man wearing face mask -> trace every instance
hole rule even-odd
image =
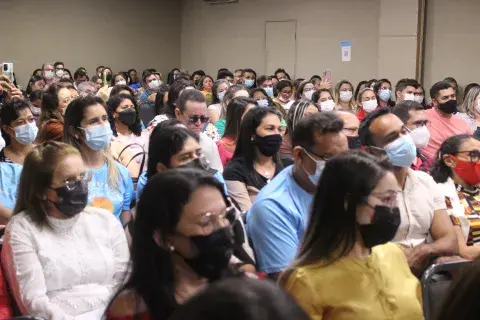
[[[433,260],[438,257],[455,255],[459,252],[455,232],[447,214],[445,201],[441,191],[433,179],[426,173],[409,169],[416,156],[416,148],[411,136],[410,131],[399,118],[388,109],[380,109],[367,116],[360,126],[359,133],[362,145],[366,147],[366,151],[379,157],[388,156],[394,167],[394,173],[402,190],[397,196],[397,201],[399,205],[401,216],[401,223],[393,242],[399,243],[404,247],[410,267],[415,274],[420,275]]]
[[[325,113],[317,113],[309,117],[303,118],[295,127],[292,138],[294,165],[286,168],[261,190],[247,215],[247,230],[252,240],[256,253],[259,270],[266,273],[274,279],[293,261],[307,223],[311,203],[326,160],[348,149],[348,141],[343,131],[344,123],[335,113]]]
[[[343,131],[346,137],[347,137],[349,150],[360,149],[361,147],[361,143],[358,134],[358,130],[360,125],[360,121],[358,120],[357,116],[352,113],[343,111],[338,111],[336,112],[339,116],[344,122],[344,126]]]
[[[427,146],[430,139],[430,133],[427,127],[428,119],[424,109],[420,103],[413,101],[405,101],[393,107],[392,113],[396,115],[405,125],[410,130],[410,134],[416,147],[416,158],[411,167],[414,170],[420,170],[428,172],[426,158],[421,152],[419,148]]]
[[[252,69],[244,69],[243,80],[244,85],[248,88],[251,89],[256,87],[256,80],[257,76],[256,72]]]
[[[430,90],[430,93],[432,101],[432,109],[426,110],[425,112],[429,121],[427,127],[430,133],[430,139],[427,146],[421,148],[421,150],[427,159],[428,165],[428,169],[434,161],[435,156],[441,145],[446,139],[454,135],[463,134],[473,134],[472,130],[468,123],[454,114],[458,111],[455,90],[448,81],[441,81],[434,84]]]
[[[402,79],[400,80],[399,80],[395,87],[396,101],[397,104],[402,102],[405,101],[414,101],[415,99],[415,92],[419,85],[417,81],[413,79]]]
[[[139,98],[140,105],[146,104],[153,105],[155,100],[156,94],[162,83],[162,81],[158,79],[156,75],[153,73],[147,70],[145,70],[142,75],[142,78],[144,83],[145,89],[142,93]],[[153,96],[153,100],[152,102],[152,98]]]
[[[42,76],[44,77],[46,86],[45,84],[44,90],[48,89],[48,87],[55,83],[57,79],[55,77],[55,69],[53,65],[49,63],[47,63],[42,65]]]

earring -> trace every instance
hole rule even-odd
[[[175,251],[175,247],[172,245],[170,245],[169,248],[171,252],[174,252]]]

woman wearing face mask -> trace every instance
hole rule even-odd
[[[168,319],[172,312],[187,300],[213,282],[229,273],[229,262],[233,252],[234,241],[229,219],[232,219],[233,211],[223,191],[223,186],[207,172],[189,169],[173,169],[153,176],[148,182],[139,200],[135,220],[132,250],[132,272],[123,288],[112,301],[107,312],[107,320],[134,319]]]
[[[365,118],[367,114],[371,113],[377,109],[378,107],[377,97],[376,96],[374,90],[369,88],[365,88],[359,92],[357,104],[357,110],[358,110],[356,114],[358,119],[361,121]]]
[[[177,79],[177,78],[181,73],[181,71],[177,68],[173,68],[169,73],[167,77],[167,83],[168,85],[172,85]]]
[[[328,112],[333,111],[335,107],[335,103],[331,94],[330,90],[326,89],[320,89],[315,92],[312,97],[312,101],[318,105],[320,106],[320,111],[324,112]]]
[[[10,163],[23,164],[25,158],[29,151],[34,147],[33,143],[37,135],[38,131],[33,114],[32,114],[29,103],[23,100],[15,99],[6,104],[0,109],[1,129],[2,136],[6,143],[6,147],[0,151],[0,162],[6,162]]]
[[[374,157],[363,152],[352,151],[332,158],[327,162],[320,179],[310,216],[310,220],[295,262],[282,276],[281,281],[282,285],[304,309],[312,319],[372,320],[381,319],[423,319],[419,281],[411,274],[405,254],[400,246],[389,242],[393,239],[400,223],[400,213],[396,198],[397,194],[400,190],[389,162],[378,160]]]
[[[460,117],[468,123],[471,127],[475,137],[480,138],[480,87],[473,87],[469,91],[465,97],[463,102],[458,109],[461,111],[455,114]]]
[[[32,92],[29,96],[29,100],[31,104],[31,110],[33,115],[35,119],[35,121],[37,121],[41,113],[41,109],[42,101],[44,93],[42,90],[37,90]]]
[[[119,94],[110,98],[107,102],[110,125],[113,133],[110,149],[113,156],[118,161],[127,167],[133,180],[137,179],[143,170],[146,163],[146,153],[148,150],[148,143],[149,135],[148,131],[142,131],[142,126],[138,111],[138,106],[133,96],[124,94]]]
[[[215,126],[221,138],[223,135],[225,130],[226,122],[227,105],[229,104],[231,100],[237,97],[249,97],[250,94],[248,89],[244,85],[239,84],[233,85],[228,88],[223,99],[222,103],[222,107],[219,120],[215,122]]]
[[[312,81],[303,81],[298,87],[298,88],[295,92],[295,99],[298,100],[303,99],[312,100],[312,96],[315,91],[315,86]]]
[[[231,84],[225,79],[221,79],[216,81],[213,85],[212,92],[212,104],[208,106],[208,115],[210,118],[210,123],[215,124],[220,118],[222,107],[222,103],[225,95]]]
[[[273,102],[273,101],[268,94],[264,88],[258,87],[260,88],[253,89],[250,93],[250,98],[254,99],[257,103],[258,106],[263,107],[268,107],[273,108],[280,112],[282,116],[281,125],[286,129],[287,124],[285,120],[287,118],[287,114],[286,110],[279,105]]]
[[[278,94],[276,98],[273,99],[274,102],[278,104],[287,111],[295,101],[291,100],[293,93],[293,85],[291,81],[289,80],[284,79],[280,81],[279,81],[276,86]]]
[[[110,84],[111,87],[113,87],[117,85],[125,85],[127,84],[127,80],[124,73],[120,72],[119,72],[112,76],[112,78]]]
[[[252,69],[244,69],[243,72],[243,80],[244,84],[247,88],[252,89],[256,88],[257,84],[256,85],[257,73]]]
[[[129,259],[129,251],[125,235],[118,221],[107,211],[86,206],[89,191],[87,185],[89,177],[87,169],[78,150],[66,144],[54,142],[48,142],[34,148],[26,157],[18,189],[18,198],[12,219],[6,229],[2,252],[2,262],[11,288],[16,302],[22,314],[49,319],[100,319],[109,301],[125,278]]]
[[[447,206],[447,210],[454,225],[458,240],[459,248],[459,253],[462,258],[469,260],[474,260],[480,256],[480,242],[477,235],[480,230],[479,218],[480,210],[478,206],[480,199],[480,143],[474,136],[463,134],[452,136],[443,142],[438,152],[435,163],[432,168],[431,173],[433,178],[443,190]]]
[[[105,103],[100,98],[92,96],[75,99],[70,105],[65,115],[64,132],[63,140],[80,151],[92,177],[89,186],[89,196],[88,203],[93,206],[107,209],[125,224],[131,220],[130,213],[130,208],[134,193],[132,180],[127,169],[122,165],[114,160],[110,153],[109,149],[112,132]]]
[[[38,90],[42,90],[43,91],[45,87],[45,82],[42,76],[32,76],[30,80],[29,81],[26,91],[27,95],[29,95],[34,91]]]
[[[199,80],[199,84],[197,88],[205,97],[207,101],[207,106],[211,105],[213,100],[212,93],[213,82],[214,83],[212,76],[206,75]]]
[[[242,211],[248,210],[260,190],[276,176],[283,168],[278,156],[278,152],[282,142],[281,130],[282,130],[280,113],[274,109],[257,107],[250,110],[245,116],[241,123],[237,143],[233,157],[225,169],[223,174],[226,181],[229,194],[239,205]]]
[[[395,102],[391,99],[392,95],[392,87],[391,82],[387,79],[381,79],[375,83],[374,88],[373,88],[379,99],[379,106],[383,108],[389,107],[393,107],[395,106]]]
[[[232,159],[235,150],[240,128],[241,122],[248,111],[258,105],[252,98],[239,97],[232,99],[227,107],[226,127],[224,135],[220,140],[216,142],[223,167],[226,167],[227,163]]]
[[[353,86],[350,82],[346,80],[341,80],[343,81],[339,81],[335,87],[335,95],[336,109],[341,111],[354,112],[356,111],[355,99],[353,95]]]
[[[285,159],[293,160],[292,153],[292,139],[291,141],[292,134],[297,123],[303,118],[314,114],[319,112],[319,108],[310,100],[302,99],[294,102],[288,112],[287,117],[287,124],[286,131],[282,139],[282,143],[279,150],[279,153],[282,158],[282,160]]]

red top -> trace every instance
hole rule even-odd
[[[12,306],[12,302],[10,298],[8,289],[6,281],[3,272],[2,268],[0,266],[0,319],[8,319],[12,317],[13,317]]]
[[[231,138],[223,137],[223,138],[216,142],[223,167],[226,167],[227,163],[232,159],[236,146],[236,140],[235,140]]]

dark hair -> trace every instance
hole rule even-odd
[[[180,69],[176,68],[172,69],[169,73],[167,77],[167,81],[168,85],[170,85],[175,81],[175,77],[174,75],[175,71],[181,72]]]
[[[118,72],[116,73],[115,73],[112,77],[110,85],[113,87],[114,85],[115,87],[115,79],[117,76],[121,76],[126,82],[127,84],[128,76],[127,78],[123,72]]]
[[[244,114],[247,106],[249,104],[257,105],[256,101],[250,98],[242,97],[238,97],[231,100],[227,107],[226,120],[226,124],[224,133],[223,137],[233,138],[235,140],[237,139],[240,129],[242,115]]]
[[[81,77],[87,76],[86,72],[81,69],[77,69],[74,74],[74,80],[75,80]]]
[[[142,72],[142,82],[146,85],[147,85],[146,82],[146,78],[150,77],[151,75],[155,75],[155,73],[151,72],[150,69],[147,69]]]
[[[375,85],[377,81],[377,79],[372,79],[367,82],[367,86],[370,87],[373,85],[371,84]]]
[[[156,127],[155,127],[151,134],[149,142],[147,169],[147,178],[149,179],[157,173],[157,164],[161,163],[167,168],[171,167],[170,163],[172,157],[181,151],[187,139],[192,138],[199,143],[199,137],[192,131],[185,128],[179,127],[174,124],[169,123],[168,126],[163,122]]]
[[[310,81],[305,80],[296,85],[295,95],[295,99],[297,100],[302,98],[302,95],[304,91],[305,86],[308,84],[314,84]],[[299,80],[298,78],[297,80]]]
[[[131,263],[132,269],[128,281],[120,291],[127,290],[134,290],[138,296],[142,298],[152,319],[166,319],[178,305],[175,298],[175,274],[172,257],[173,253],[170,249],[159,246],[154,239],[154,233],[158,232],[163,243],[167,243],[169,236],[176,234],[176,229],[185,206],[189,201],[193,192],[204,185],[215,188],[224,196],[223,187],[210,173],[191,169],[172,169],[158,174],[151,178],[146,185],[138,202],[134,228],[134,235],[131,251]],[[229,203],[224,195],[225,204]]]
[[[253,73],[254,77],[254,83],[252,87],[250,88],[256,88],[257,84],[257,73],[252,69],[248,68],[243,70],[243,74],[248,73],[246,72],[251,73]]]
[[[383,83],[387,83],[391,86],[392,86],[391,82],[387,79],[386,78],[382,78],[375,83],[374,88],[375,95],[377,96],[377,101],[380,101],[379,94],[379,92],[383,84]],[[395,104],[393,100],[392,99],[393,93],[392,95],[387,103],[388,106],[393,107]]]
[[[41,125],[44,121],[52,119],[63,120],[63,116],[61,114],[58,110],[59,106],[59,102],[58,95],[59,91],[64,88],[61,84],[55,83],[50,86],[44,94],[42,101],[41,112],[39,119],[39,122]]]
[[[304,116],[305,111],[311,104],[315,105],[312,101],[305,99],[300,99],[302,100],[297,100],[293,103],[292,104],[288,111],[286,119],[287,125],[287,132],[291,135],[292,135],[295,129],[296,125]]]
[[[210,285],[203,291],[192,298],[185,304],[176,310],[170,320],[181,320],[185,319],[196,320],[229,319],[234,320],[306,320],[310,318],[307,315],[296,303],[293,299],[273,282],[264,280],[249,279],[247,276],[240,278],[233,278],[217,282]]]
[[[333,112],[320,112],[311,116],[300,119],[294,128],[293,133],[291,133],[292,141],[292,147],[300,146],[308,150],[311,150],[315,144],[316,136],[318,134],[337,133],[342,132],[344,126],[344,122],[338,115]]]
[[[458,91],[458,83],[456,79],[452,77],[447,77],[443,80],[448,82],[452,85],[454,84],[456,87]]]
[[[106,67],[102,65],[99,66],[97,66],[95,70],[97,71],[99,68],[103,69]]]
[[[244,70],[242,69],[235,69],[234,73],[241,72],[242,72],[243,75]]]
[[[467,85],[466,85],[464,89],[464,93],[463,100],[465,100],[468,93],[472,88],[476,87],[480,87],[480,84],[476,83],[471,83]]]
[[[167,112],[166,107],[166,105],[164,103],[164,98],[166,93],[168,92],[169,88],[167,85],[161,85],[158,91],[157,92],[155,100],[155,109],[156,115],[164,114]]]
[[[262,75],[257,78],[257,86],[259,87],[266,81],[272,80],[272,76]]]
[[[330,264],[345,256],[355,244],[357,231],[356,212],[357,206],[365,202],[365,198],[369,196],[379,182],[392,167],[388,161],[379,159],[362,151],[356,150],[344,153],[331,158],[327,162],[318,184],[316,193],[313,202],[309,220],[295,265],[296,267],[309,265],[323,260],[326,265]]]
[[[92,82],[96,84],[96,82],[98,79],[102,80],[103,83],[103,81],[101,77],[100,77],[96,74],[92,76],[91,81]]]
[[[362,86],[367,84],[367,81],[363,80],[358,83],[356,88],[355,91],[353,99],[357,100],[358,94]]]
[[[63,65],[64,67],[64,63],[59,61],[57,62],[55,62],[54,65],[55,69],[58,65]]]
[[[38,74],[39,70],[40,72],[44,70],[40,69],[35,69],[32,74],[32,76],[35,76],[37,72]]]
[[[203,77],[206,75],[204,71],[202,70],[196,70],[198,71],[194,71],[192,74],[190,79],[193,80],[196,75],[200,75],[198,76]]]
[[[31,86],[35,83],[39,81],[44,81],[43,77],[42,76],[34,75],[30,78],[26,91],[26,93],[29,94],[33,91],[32,90]]]
[[[212,104],[216,104],[220,103],[220,100],[217,93],[218,87],[222,84],[226,84],[227,86],[227,91],[230,86],[230,83],[225,79],[218,79],[220,80],[216,80],[213,84],[212,91]]]
[[[183,113],[185,110],[187,102],[191,102],[206,103],[206,100],[204,95],[199,91],[194,89],[189,89],[191,90],[184,90],[179,97],[177,101],[176,108],[177,108]]]
[[[225,69],[226,70],[221,70],[220,72],[220,69],[217,75],[217,80],[226,79],[228,77],[229,77],[233,78],[234,76],[229,70]]]
[[[69,69],[65,68],[63,69],[64,73],[68,73],[69,77],[70,80],[73,81],[73,78],[71,73]],[[87,82],[89,78],[87,74]]]
[[[433,85],[430,90],[430,93],[431,99],[436,99],[438,95],[441,90],[445,90],[451,88],[453,88],[450,82],[445,80],[438,82]]]
[[[316,79],[321,81],[323,79],[318,75],[314,75],[311,77],[311,81],[312,80]]]
[[[423,105],[415,101],[402,101],[401,103],[396,105],[392,110],[392,113],[398,117],[405,125],[410,118],[411,118],[410,111],[417,111],[424,110],[424,109]]]
[[[435,162],[432,166],[430,173],[435,182],[439,183],[443,183],[447,181],[449,177],[452,177],[453,171],[450,167],[446,165],[444,161],[443,156],[448,154],[452,155],[456,155],[460,148],[463,143],[470,139],[475,139],[475,137],[471,135],[467,134],[461,134],[452,136],[444,141],[437,152]]]
[[[40,90],[35,90],[34,92],[33,90],[29,96],[29,101],[32,102],[38,100],[42,100],[44,95],[44,91]]]
[[[324,92],[328,92],[332,98],[333,100],[333,96],[330,90],[331,89],[322,88],[315,91],[312,96],[312,102],[318,104],[320,99],[321,93]]]
[[[289,87],[293,89],[294,87],[291,81],[289,80],[283,79],[279,81],[276,86],[277,92],[280,92],[285,88]]]
[[[114,85],[110,93],[110,97],[117,95],[122,91],[126,91],[125,90],[129,92],[131,96],[135,96],[133,89],[132,89],[127,85]]]
[[[210,75],[206,75],[202,77],[199,81],[197,87],[198,90],[201,91],[204,89],[203,84],[204,80],[208,78],[212,81],[212,87],[214,82],[213,77],[209,76]]]
[[[3,106],[0,110],[0,120],[2,125],[10,126],[12,122],[18,119],[21,111],[26,109],[30,110],[30,104],[26,101],[22,99],[13,99],[13,100],[3,105]],[[10,137],[7,132],[6,133],[2,127],[1,132],[2,136],[5,140],[6,146],[10,145],[11,141]]]
[[[108,101],[106,102],[107,106],[107,111],[111,128],[114,136],[118,136],[115,125],[114,113],[119,106],[124,100],[129,99],[133,104],[135,109],[136,115],[135,123],[127,127],[134,135],[139,136],[141,135],[142,129],[141,121],[139,115],[139,110],[138,105],[134,96],[126,94],[118,94],[110,97]]]
[[[396,93],[400,91],[400,92],[404,90],[408,87],[410,86],[416,88],[414,89],[418,88],[419,84],[415,79],[411,79],[405,78],[404,79],[400,79],[397,83],[395,87],[395,96],[396,98]]]
[[[277,74],[280,73],[285,73],[286,76],[288,80],[291,80],[290,76],[288,74],[285,70],[286,69],[278,68],[274,73],[275,77],[277,77],[278,80],[278,78]]]
[[[181,93],[185,88],[189,86],[193,86],[194,85],[190,82],[192,81],[178,80],[180,81],[175,81],[170,87],[168,91],[168,98],[166,104],[165,112],[168,116],[173,117],[175,117],[175,110],[177,103],[177,101]]]
[[[253,166],[257,156],[256,153],[256,146],[252,143],[252,139],[256,134],[256,130],[260,125],[263,119],[270,114],[276,115],[281,121],[281,116],[279,112],[271,108],[267,108],[255,107],[249,111],[241,122],[240,129],[234,154],[232,159],[238,158],[242,158],[247,168],[252,171],[254,170]],[[279,160],[278,153],[272,157],[275,163],[279,164]]]
[[[361,142],[363,146],[370,146],[374,145],[372,136],[370,131],[370,127],[373,121],[377,118],[391,113],[391,110],[387,108],[382,108],[377,110],[376,110],[371,113],[367,115],[361,123],[359,129],[359,137]]]

